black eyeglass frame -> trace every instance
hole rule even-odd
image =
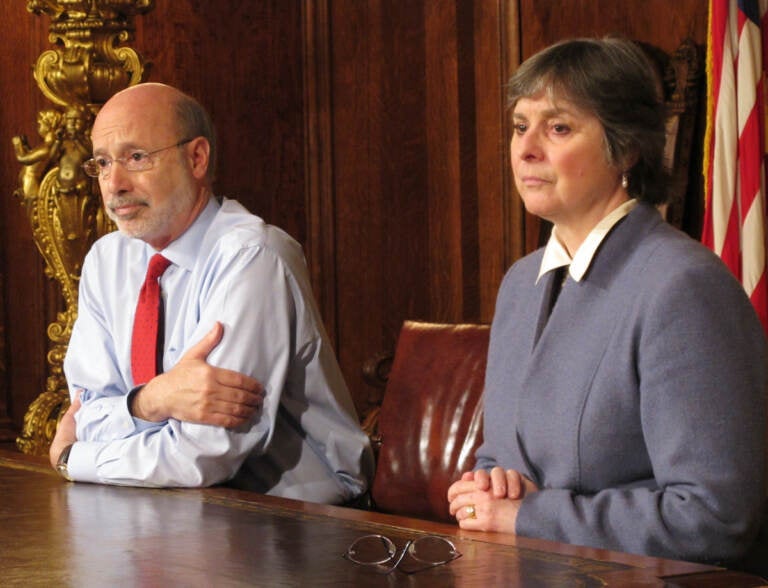
[[[407,540],[401,549],[398,549],[392,540],[382,534],[369,534],[357,538],[347,549],[347,551],[341,556],[354,564],[370,568],[380,574],[387,575],[397,570],[406,574],[413,574],[449,563],[462,556],[453,542],[446,538],[436,535],[425,535]],[[415,546],[424,539],[437,540],[444,542],[449,549],[450,557],[439,561],[430,561],[422,559],[415,554]],[[367,539],[377,539],[383,542],[389,556],[377,561],[364,561],[354,558],[354,548],[362,541]],[[410,569],[400,567],[407,554],[420,565],[417,569]]]

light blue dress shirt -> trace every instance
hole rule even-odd
[[[165,312],[165,342],[162,367],[167,371],[219,321],[225,326],[223,339],[207,358],[210,364],[248,374],[263,383],[265,394],[263,409],[248,425],[234,430],[173,420],[156,423],[136,419],[129,413],[127,398],[134,385],[130,368],[131,333],[136,302],[153,249],[142,241],[114,232],[98,240],[85,258],[80,284],[78,313],[64,365],[71,396],[81,392],[82,407],[76,415],[77,439],[69,457],[68,472],[75,481],[158,487],[199,487],[231,480],[234,485],[265,493],[315,502],[342,503],[366,491],[373,468],[372,454],[314,302],[301,246],[284,232],[253,215],[234,200],[212,200],[190,228],[161,252],[172,264],[161,278]]]

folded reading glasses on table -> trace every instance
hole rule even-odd
[[[400,551],[391,540],[385,536],[377,534],[361,536],[350,545],[343,557],[356,564],[369,567],[378,573],[387,574],[397,570],[407,574],[411,574],[448,563],[461,556],[452,542],[445,538],[432,535],[428,535],[408,540]]]

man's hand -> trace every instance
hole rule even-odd
[[[55,435],[49,450],[49,459],[55,470],[61,452],[68,446],[76,442],[76,425],[74,416],[81,405],[79,395],[72,403],[68,409],[62,416],[58,423]]]
[[[131,412],[135,417],[150,421],[157,422],[172,418],[182,421],[233,428],[246,424],[263,403],[263,388],[257,380],[239,372],[211,366],[206,361],[207,356],[222,341],[223,327],[218,321],[211,330],[181,358],[171,370],[154,378],[135,394],[131,406]]]

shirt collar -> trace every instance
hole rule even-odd
[[[551,234],[545,249],[536,282],[545,274],[552,270],[562,266],[568,265],[571,278],[578,283],[583,278],[590,266],[598,248],[611,229],[633,209],[639,202],[635,199],[630,199],[612,211],[602,219],[598,223],[589,233],[572,258],[557,235],[556,227],[553,227]]]
[[[216,198],[211,197],[208,203],[191,225],[181,236],[169,244],[161,253],[174,264],[187,269],[191,269],[195,262],[205,235],[220,206]]]

